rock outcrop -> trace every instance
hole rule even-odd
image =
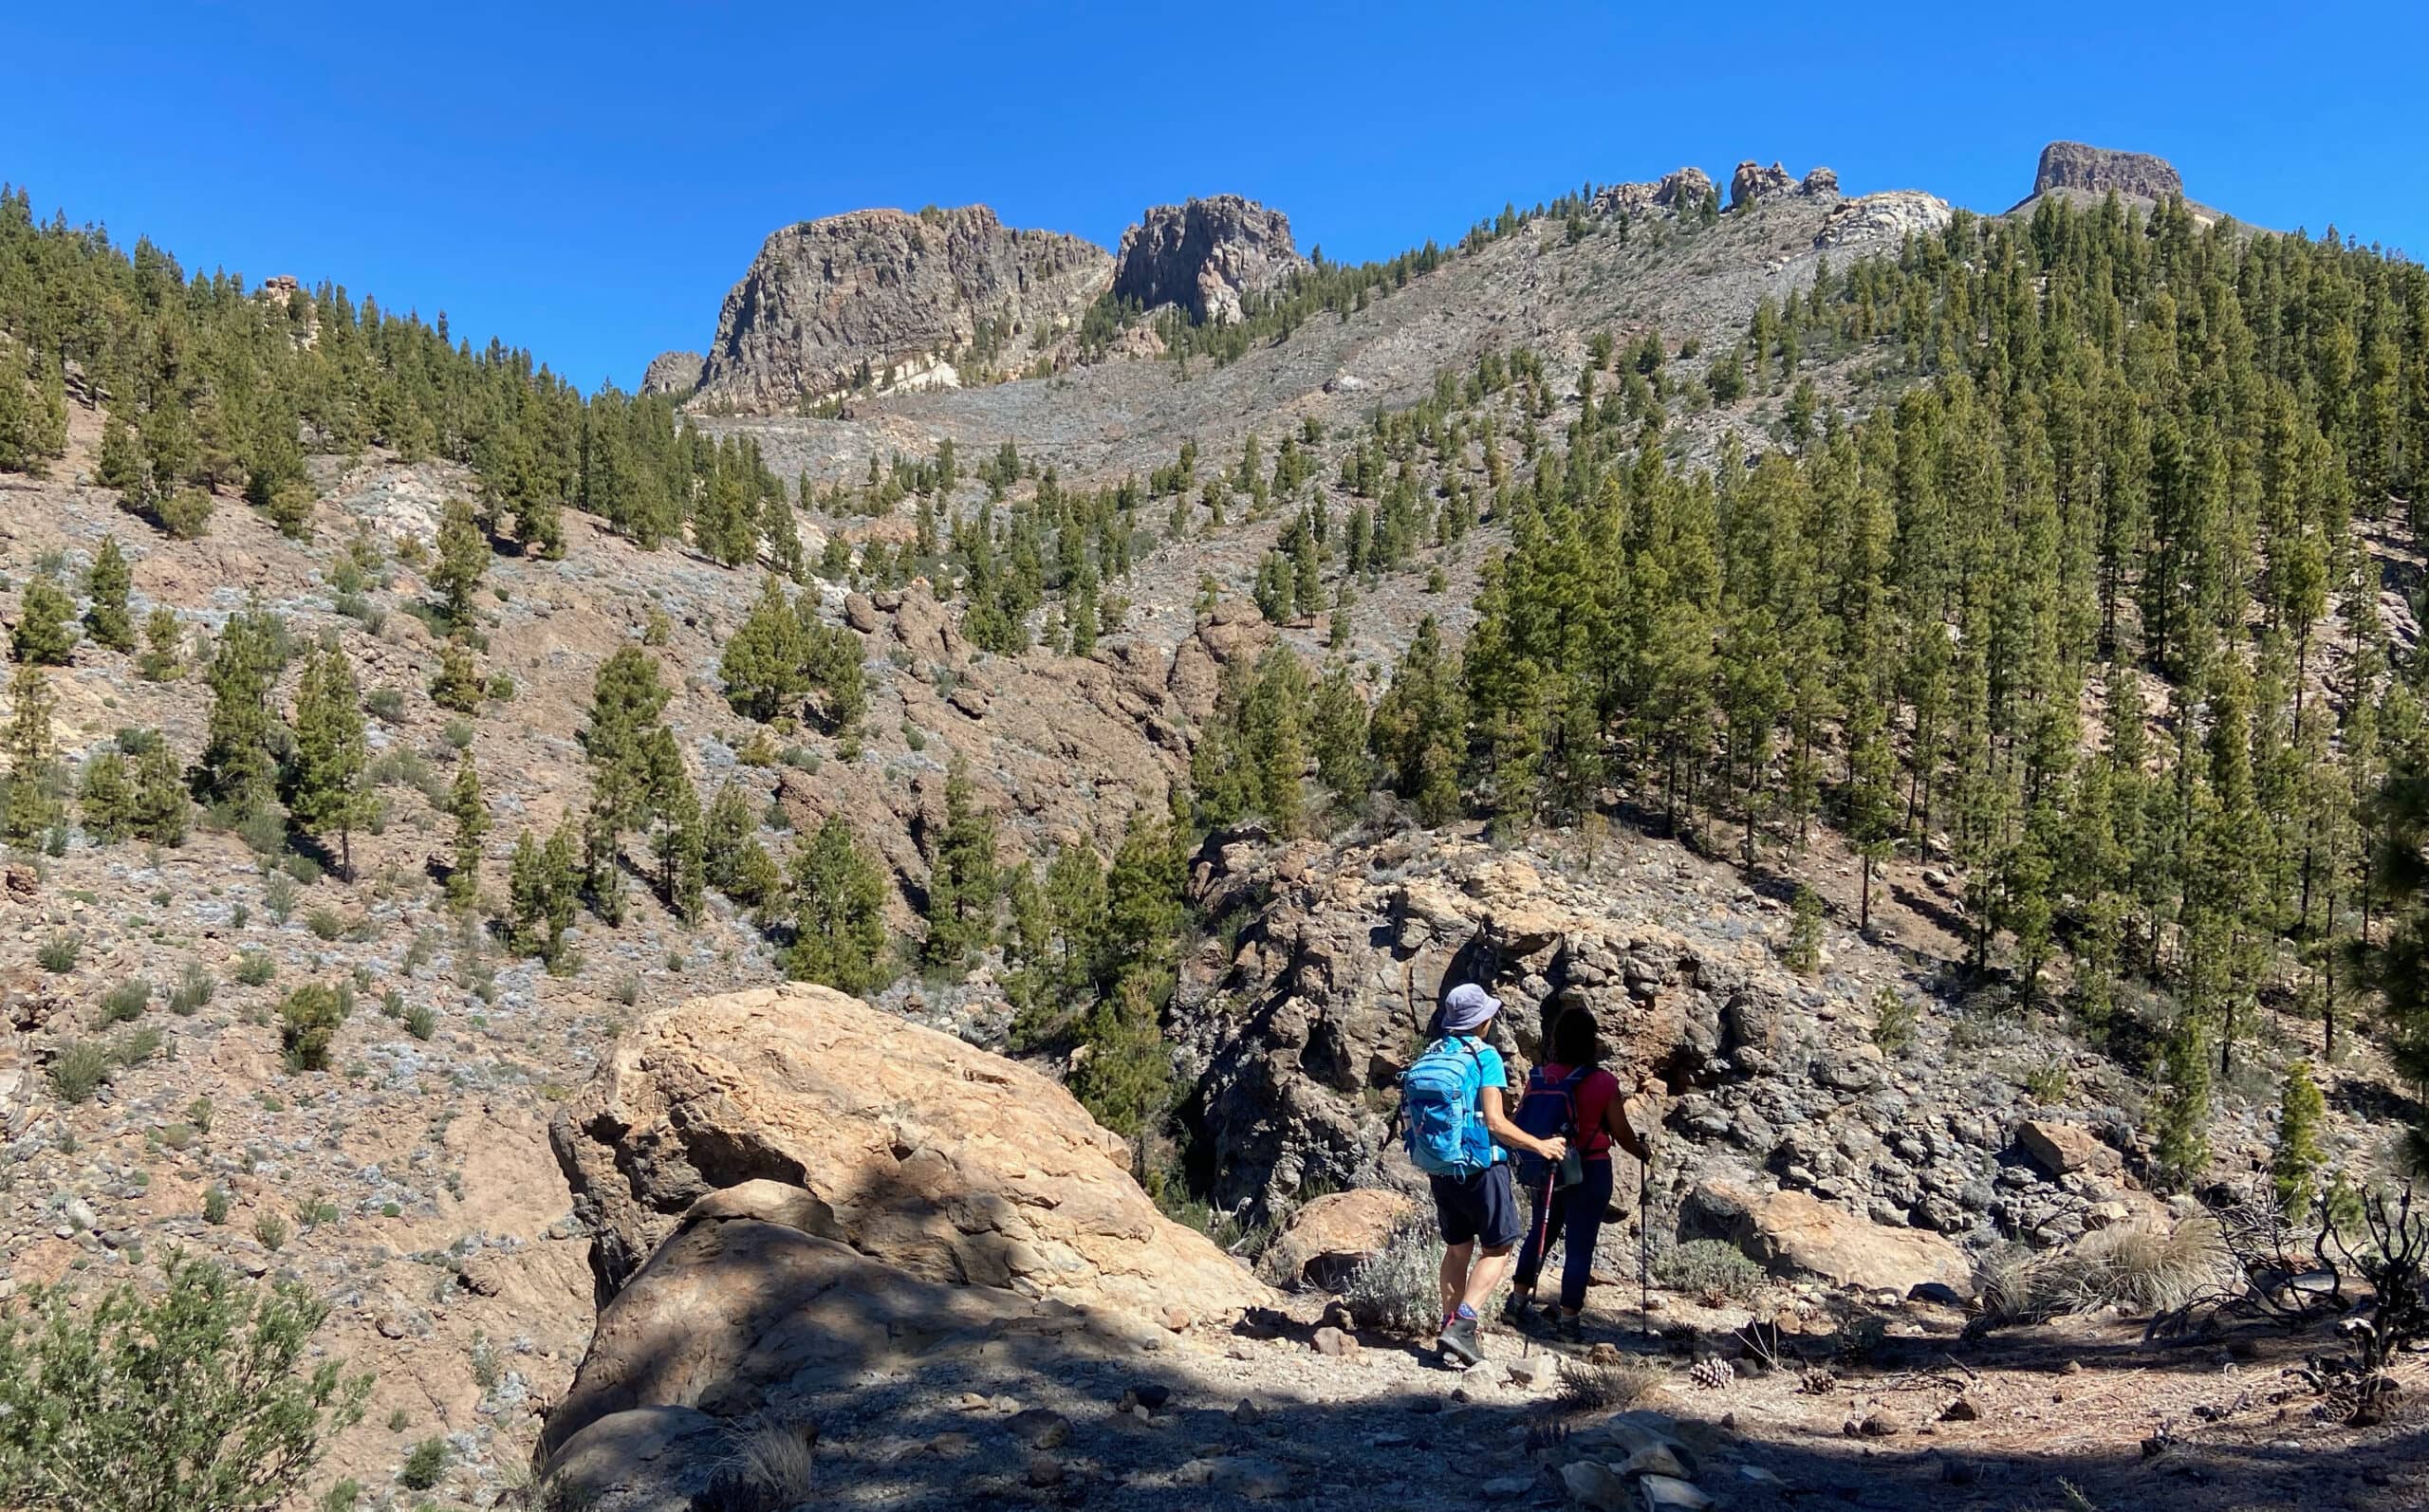
[[[1825,166],[1818,166],[1810,170],[1798,186],[1797,193],[1809,197],[1837,196],[1841,192],[1839,180],[1834,169]]]
[[[1606,215],[1640,215],[1660,211],[1687,212],[1700,205],[1714,191],[1713,181],[1702,169],[1691,166],[1678,169],[1656,181],[1625,183],[1608,186],[1597,192],[1591,206],[1596,213]]]
[[[1777,161],[1765,170],[1754,159],[1739,162],[1733,175],[1729,209],[1736,210],[1767,196],[1788,193],[1795,187],[1796,182]]]
[[[1954,214],[1950,206],[1938,197],[1916,191],[1890,191],[1841,200],[1829,212],[1814,238],[1814,245],[1825,249],[1847,249],[1858,251],[1895,251],[1908,235],[1933,235],[1945,228]]]
[[[2105,149],[2069,141],[2055,141],[2046,146],[2040,156],[2033,191],[2035,196],[2057,191],[2070,191],[2099,196],[2113,191],[2125,197],[2158,201],[2183,195],[2181,175],[2164,159],[2149,154]]]
[[[1202,1236],[1165,1219],[1131,1178],[1128,1146],[1097,1124],[1060,1085],[1036,1072],[820,986],[797,986],[696,999],[651,1013],[623,1037],[604,1069],[555,1119],[551,1138],[595,1241],[594,1267],[603,1295],[616,1293],[689,1215],[729,1218],[727,1190],[751,1184],[746,1207],[766,1222],[773,1194],[786,1197],[785,1222],[925,1282],[988,1287],[1152,1318],[1174,1306],[1206,1318],[1256,1301],[1264,1288]]]
[[[1151,208],[1125,232],[1116,256],[1112,292],[1146,310],[1175,304],[1198,323],[1227,323],[1242,318],[1244,298],[1279,287],[1307,262],[1296,253],[1287,215],[1233,194]]]
[[[725,302],[699,384],[704,397],[747,413],[790,413],[805,399],[824,398],[861,384],[931,387],[958,385],[959,368],[975,362],[1014,371],[1073,326],[1110,279],[1112,261],[1099,247],[1065,233],[1007,229],[986,206],[911,212],[873,209],[799,224],[773,233]]]
[[[652,359],[644,371],[639,392],[643,396],[666,396],[681,399],[689,396],[700,387],[705,360],[699,353],[688,351],[667,351]]]

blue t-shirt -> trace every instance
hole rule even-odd
[[[1473,1158],[1479,1164],[1498,1163],[1508,1158],[1507,1152],[1492,1137],[1481,1117],[1481,1088],[1508,1089],[1508,1079],[1505,1061],[1497,1050],[1478,1036],[1449,1036],[1453,1042],[1463,1041],[1474,1049],[1479,1076],[1478,1118],[1473,1126],[1474,1138],[1482,1142],[1483,1149],[1473,1152]]]

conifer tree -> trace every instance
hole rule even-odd
[[[796,853],[792,880],[796,908],[795,937],[786,958],[787,974],[796,979],[816,982],[854,995],[864,994],[881,984],[886,935],[883,920],[884,880],[877,866],[862,851],[842,814],[831,813],[808,843]]]
[[[127,601],[132,584],[132,572],[113,535],[107,535],[98,549],[87,580],[90,601],[84,620],[95,640],[109,650],[123,653],[135,649],[135,634]]]
[[[2161,1095],[2157,1116],[2156,1157],[2162,1179],[2180,1189],[2200,1177],[2209,1163],[2208,1125],[2210,1116],[2211,1067],[2202,1019],[2186,1013],[2169,1035],[2164,1047]]]
[[[945,821],[930,876],[927,910],[929,931],[922,956],[930,968],[954,972],[965,965],[971,952],[992,936],[998,890],[995,857],[996,839],[992,819],[977,808],[967,760],[957,755],[949,769],[945,791]]]
[[[2281,1210],[2298,1224],[2308,1213],[2318,1173],[2327,1161],[2318,1137],[2326,1111],[2325,1097],[2312,1078],[2308,1061],[2297,1060],[2287,1066],[2282,1086],[2279,1117],[2271,1165],[2274,1190]]]
[[[1103,974],[1108,925],[1105,863],[1089,844],[1079,842],[1059,848],[1048,864],[1044,899],[1056,947],[1056,992],[1070,999],[1091,992]]]
[[[483,855],[482,841],[491,825],[472,750],[468,747],[462,752],[449,793],[448,812],[454,823],[452,862],[445,885],[447,904],[459,911],[469,910],[478,901],[480,866]]]
[[[13,653],[20,662],[48,666],[67,665],[78,638],[73,600],[52,578],[40,574],[27,582],[21,604],[19,618],[11,633]]]
[[[133,779],[132,830],[135,836],[151,843],[168,847],[181,845],[188,836],[193,803],[176,760],[163,742],[156,741],[136,758]]]
[[[430,582],[438,599],[438,607],[444,618],[453,626],[469,624],[473,612],[473,597],[489,564],[489,545],[469,502],[453,498],[445,504],[436,544],[436,558],[431,569]]]
[[[101,487],[121,492],[122,502],[129,509],[139,510],[149,502],[149,470],[134,433],[120,414],[114,409],[104,421],[96,471],[96,481]]]
[[[294,715],[294,752],[290,814],[306,832],[339,836],[342,875],[352,878],[351,835],[370,816],[374,800],[362,782],[367,761],[365,718],[351,661],[337,645],[328,646],[307,662],[298,691]]]
[[[220,635],[205,674],[212,695],[204,746],[191,775],[195,795],[206,803],[222,805],[240,821],[262,811],[274,801],[274,780],[284,741],[283,728],[269,706],[271,687],[286,660],[286,630],[273,615],[255,607],[230,618]]]
[[[159,682],[176,680],[183,672],[182,655],[183,629],[174,612],[165,606],[156,606],[146,617],[144,627],[145,648],[139,660],[139,668],[145,680]]]
[[[57,698],[40,663],[24,662],[11,676],[9,691],[11,710],[6,733],[7,783],[5,797],[0,797],[0,839],[22,849],[38,847],[60,820],[60,806],[52,789],[57,779],[52,728]]]
[[[429,687],[432,699],[440,708],[462,713],[473,713],[478,710],[483,686],[473,649],[461,635],[450,636],[440,649],[440,665]]]
[[[79,812],[83,828],[95,839],[108,844],[124,839],[134,831],[134,789],[125,757],[115,749],[96,755],[85,765],[78,791]]]

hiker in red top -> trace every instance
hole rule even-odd
[[[1521,1327],[1534,1320],[1535,1287],[1551,1241],[1556,1237],[1566,1245],[1557,1316],[1546,1319],[1560,1338],[1577,1340],[1597,1238],[1615,1188],[1610,1152],[1614,1142],[1641,1163],[1650,1153],[1629,1120],[1628,1101],[1614,1076],[1601,1066],[1596,1021],[1587,1009],[1572,1006],[1560,1014],[1551,1030],[1546,1062],[1532,1071],[1515,1121],[1523,1128],[1573,1128],[1567,1163],[1523,1163],[1516,1174],[1535,1210],[1516,1267],[1507,1309],[1508,1320]]]

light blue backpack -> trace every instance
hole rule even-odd
[[[1479,1098],[1483,1079],[1476,1040],[1469,1036],[1451,1036],[1432,1045],[1400,1076],[1405,1149],[1416,1169],[1427,1173],[1464,1178],[1474,1174],[1491,1162],[1491,1141],[1482,1120]]]

